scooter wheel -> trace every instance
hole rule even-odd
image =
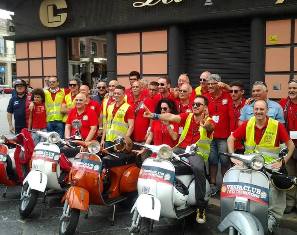
[[[38,196],[38,191],[34,190],[30,190],[30,191],[27,196],[23,196],[20,202],[19,212],[22,219],[26,218],[30,215],[34,208],[36,204]],[[22,190],[22,195],[23,193],[24,187]]]
[[[64,217],[60,220],[59,230],[59,234],[62,235],[70,235],[74,234],[77,226],[80,214],[80,210],[76,209],[71,209],[70,207],[68,215]]]

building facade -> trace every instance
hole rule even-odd
[[[0,7],[15,12],[17,77],[28,80],[33,87],[42,86],[44,76],[57,75],[61,84],[67,86],[68,78],[74,74],[69,68],[70,58],[71,38],[77,38],[98,36],[105,39],[106,61],[106,72],[108,79],[118,79],[122,84],[127,84],[129,71],[138,70],[143,78],[151,80],[163,75],[168,75],[174,86],[180,73],[188,73],[193,87],[198,84],[200,73],[205,70],[220,74],[223,80],[227,82],[238,80],[245,84],[246,89],[250,89],[250,85],[258,79],[267,82],[270,98],[286,97],[288,80],[297,76],[297,0],[243,0],[239,1],[225,0],[128,0],[124,1],[110,0],[41,0],[25,1],[17,0],[12,3],[7,0],[0,3]]]

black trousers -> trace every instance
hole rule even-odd
[[[191,166],[194,175],[195,181],[195,197],[198,209],[199,208],[204,209],[207,207],[208,201],[204,200],[206,192],[206,184],[205,169],[205,165],[204,161],[202,157],[196,154],[187,157]],[[179,148],[174,148],[174,153],[179,154],[184,153],[185,149]]]

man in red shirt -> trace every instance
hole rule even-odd
[[[242,83],[238,82],[232,82],[232,84],[230,84],[230,88],[231,88],[229,92],[230,92],[232,100],[232,110],[233,114],[230,118],[230,129],[232,133],[236,128],[237,130],[240,114],[240,112],[246,101],[244,97],[243,98],[244,92],[244,88]],[[244,147],[240,141],[236,141],[235,145],[235,149],[237,153],[243,153],[244,151]]]
[[[161,99],[166,98],[173,101],[175,103],[176,103],[176,99],[173,92],[170,92],[170,86],[171,88],[170,81],[168,78],[169,77],[160,77],[158,80],[158,88],[159,94],[155,95],[154,102],[156,106],[157,104]]]
[[[148,91],[148,96],[145,97],[144,102],[145,106],[152,112],[156,111],[155,110],[156,103],[155,105],[154,101],[155,103],[154,97],[157,95],[158,91],[158,82],[154,81],[153,81],[149,83],[148,89],[149,93]]]
[[[82,85],[79,90],[80,92],[81,93],[85,95],[87,100],[87,107],[90,109],[94,110],[98,119],[99,119],[100,114],[101,110],[101,108],[100,104],[96,101],[91,99],[90,96],[90,90],[88,86],[86,85]]]
[[[280,105],[281,105],[284,111],[285,125],[286,129],[289,131],[290,137],[293,141],[295,145],[295,150],[293,156],[289,161],[287,165],[287,170],[289,175],[297,175],[297,149],[296,151],[297,143],[297,80],[290,80],[289,83],[288,92],[288,96],[287,98],[280,101]],[[290,213],[295,209],[297,209],[297,191],[295,187],[287,192],[286,204],[286,208],[285,213]]]
[[[178,82],[177,93],[178,91],[182,85],[187,84],[190,86],[189,89],[190,95],[190,99],[192,103],[196,96],[196,94],[195,90],[191,87],[190,82],[188,75],[184,73],[185,74],[181,74],[178,79]]]
[[[137,142],[144,142],[146,133],[149,126],[149,119],[143,117],[143,114],[145,110],[144,107],[144,97],[141,92],[141,85],[139,81],[135,81],[132,85],[132,96],[128,97],[128,103],[133,107],[135,115],[134,126],[138,127],[137,128],[137,130],[135,127],[132,135],[132,139]]]
[[[209,93],[205,95],[209,102],[208,108],[209,114],[213,119],[216,124],[214,132],[213,140],[211,144],[211,149],[209,158],[210,172],[210,180],[212,195],[216,194],[218,190],[218,186],[216,185],[216,181],[218,170],[218,163],[221,162],[221,171],[222,177],[230,166],[230,162],[228,158],[221,154],[218,153],[227,151],[227,139],[230,134],[230,118],[233,116],[232,111],[232,100],[230,94],[224,89],[220,88],[221,77],[217,74],[211,74],[208,79],[208,89]]]
[[[98,123],[98,119],[96,114],[94,110],[87,108],[87,99],[85,95],[86,94],[80,93],[75,97],[75,108],[72,109],[69,114],[66,122],[65,131],[65,138],[68,139],[72,136],[75,135],[76,130],[72,125],[73,120],[80,120],[82,125],[79,131],[83,140],[88,141],[94,140],[96,139],[96,135]]]
[[[192,113],[184,113],[177,115],[169,113],[158,114],[152,113],[147,109],[144,116],[152,119],[179,123],[179,124],[183,129],[181,136],[178,142],[177,146],[173,151],[178,154],[184,153],[186,147],[190,145],[195,144],[199,147],[197,153],[188,157],[189,162],[193,171],[195,179],[195,196],[198,209],[196,221],[199,223],[205,223],[206,221],[205,210],[208,202],[204,200],[205,195],[206,191],[205,184],[206,181],[204,169],[205,164],[204,163],[205,158],[202,153],[210,150],[204,149],[201,153],[200,151],[199,140],[202,138],[200,133],[204,133],[203,142],[210,141],[211,140],[214,128],[214,122],[208,117],[206,113],[207,109],[208,101],[204,96],[197,96],[194,101],[192,107]]]
[[[192,89],[190,85],[186,83],[184,84],[183,84],[179,87],[178,92],[177,105],[177,109],[179,113],[188,113],[192,111],[192,106],[193,100],[191,100],[191,91]]]
[[[129,76],[130,88],[126,88],[125,93],[127,97],[127,99],[131,99],[132,95],[133,97],[132,90],[132,85],[135,81],[139,81],[140,79],[140,73],[137,71],[131,71],[129,74]]]
[[[255,122],[254,127],[254,136],[255,150],[257,146],[262,147],[266,146],[267,151],[271,148],[275,147],[279,147],[280,143],[285,143],[288,149],[288,154],[284,158],[285,165],[290,159],[294,151],[294,143],[290,138],[283,124],[277,121],[272,119],[278,125],[277,129],[277,133],[271,133],[271,129],[267,131],[271,122],[268,121],[272,118],[267,117],[268,111],[268,103],[264,100],[259,100],[254,103],[254,116],[250,120],[246,121],[233,132],[228,139],[228,149],[230,153],[234,153],[234,144],[235,140],[241,140],[245,141],[245,145],[251,145],[248,140],[251,138],[251,131],[247,132],[247,126],[251,124],[251,122]],[[277,189],[271,184],[269,194],[269,202],[268,225],[268,229],[271,233],[277,224],[277,220],[281,219],[283,215],[284,211],[286,207],[286,195],[285,191],[281,191]],[[281,168],[283,164],[283,160],[277,161],[273,161],[270,163],[265,160],[266,164],[270,165],[272,169],[277,170]],[[231,159],[236,164],[240,164],[239,160]],[[275,138],[273,147],[273,143],[269,143]]]
[[[113,95],[115,102],[109,105],[107,109],[107,117],[103,127],[103,132],[101,140],[101,147],[108,147],[112,145],[114,141],[117,137],[127,137],[131,138],[134,128],[134,111],[132,106],[125,102],[125,89],[122,85],[117,85],[114,90]]]

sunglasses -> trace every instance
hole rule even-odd
[[[196,108],[194,107],[200,108],[198,107],[205,105],[203,104],[198,102],[194,102],[192,105],[192,107],[193,107]]]
[[[166,107],[160,107],[161,112],[162,110],[167,111],[169,109]]]
[[[106,87],[104,86],[100,86],[102,87],[97,87],[97,89],[106,89]]]
[[[189,91],[185,90],[179,90],[180,93],[187,93]]]
[[[233,93],[237,94],[240,90],[230,90],[229,93]]]
[[[165,83],[158,83],[159,86],[165,86]]]
[[[58,81],[49,81],[49,83],[56,83]]]
[[[206,82],[207,80],[203,78],[200,78],[200,82]]]
[[[70,83],[67,85],[72,86],[77,86],[77,84],[72,84]]]
[[[256,81],[252,84],[255,85],[265,85],[263,86],[267,87],[266,83],[262,81]]]

